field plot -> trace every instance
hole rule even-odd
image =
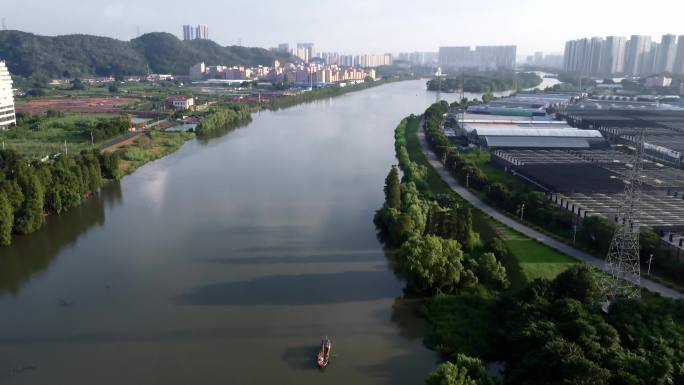
[[[45,114],[49,110],[67,113],[118,113],[122,111],[121,107],[129,105],[140,101],[135,98],[56,98],[54,99],[35,99],[21,104],[17,104],[16,109],[18,113],[39,114]]]

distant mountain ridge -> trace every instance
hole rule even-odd
[[[43,36],[20,31],[8,30],[0,32],[0,60],[5,60],[11,73],[20,76],[46,79],[117,75],[143,75],[149,73],[187,74],[189,67],[199,62],[203,61],[209,65],[270,65],[276,59],[283,61],[296,61],[290,54],[274,52],[261,48],[230,46],[225,47],[209,40],[182,41],[172,34],[159,32],[145,34],[129,41],[124,41],[106,37],[79,34],[56,36]]]

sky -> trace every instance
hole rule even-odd
[[[456,45],[517,45],[519,57],[538,51],[547,53],[562,52],[566,40],[584,37],[613,35],[624,36],[635,34],[654,36],[658,42],[661,35],[668,33],[684,35],[684,0],[570,0],[306,0],[257,0],[253,1],[213,0],[192,1],[180,0],[0,0],[0,17],[4,17],[7,28],[45,35],[57,35],[79,33],[107,36],[127,40],[135,37],[138,27],[141,33],[162,31],[181,36],[183,24],[204,24],[208,26],[210,38],[223,45],[235,45],[241,42],[244,46],[274,47],[279,43],[314,42],[317,50],[350,53],[392,53],[416,51],[437,51],[439,46]]]

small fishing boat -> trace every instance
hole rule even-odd
[[[331,350],[331,343],[330,339],[326,336],[322,341],[320,350],[317,356],[317,363],[320,368],[327,366],[329,362]]]

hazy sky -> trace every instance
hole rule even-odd
[[[439,45],[517,44],[519,56],[537,51],[562,52],[564,41],[574,38],[596,36],[642,34],[660,37],[664,33],[684,34],[684,0],[635,1],[631,0],[468,0],[276,0],[226,1],[204,0],[0,0],[0,16],[5,18],[8,28],[49,35],[80,33],[102,35],[127,40],[135,36],[138,25],[141,32],[164,31],[180,35],[184,24],[207,24],[211,39],[223,45],[237,44],[240,38],[243,45],[270,47],[282,42],[312,41],[319,50],[352,53],[372,53],[414,51],[436,51]]]

